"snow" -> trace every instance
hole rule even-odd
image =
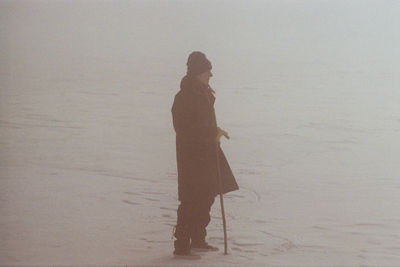
[[[391,1],[298,1],[257,2],[174,1],[54,1],[0,1],[0,168],[0,265],[203,266],[373,266],[394,266],[400,262],[399,140],[400,67],[398,2]],[[170,109],[184,71],[188,53],[195,50],[205,51],[213,65],[212,87],[217,91],[215,107],[219,124],[232,138],[221,142],[241,190],[225,194],[229,255],[223,255],[223,233],[218,198],[212,208],[212,219],[208,229],[208,242],[219,247],[220,251],[204,254],[199,261],[174,260],[172,233],[176,220],[177,196],[175,140]]]

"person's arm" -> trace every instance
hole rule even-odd
[[[216,141],[219,142],[221,137],[224,136],[228,139],[230,139],[229,134],[227,132],[223,130],[219,127],[217,127],[217,132]]]
[[[218,131],[216,128],[211,125],[206,125],[202,123],[195,105],[189,101],[191,99],[183,99],[181,95],[176,95],[174,101],[172,109],[173,121],[174,128],[177,135],[183,136],[185,138],[199,141],[204,140],[214,140],[217,135]]]

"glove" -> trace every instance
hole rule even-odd
[[[230,138],[227,132],[218,127],[217,128],[217,132],[216,141],[219,142],[221,137],[224,136],[228,139],[230,139]]]

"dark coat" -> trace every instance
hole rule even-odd
[[[178,176],[178,193],[180,201],[195,201],[204,197],[214,197],[219,194],[219,188],[217,168],[217,150],[218,154],[223,188],[223,193],[237,190],[238,186],[230,167],[222,150],[216,142],[217,128],[214,107],[215,98],[208,86],[202,84],[197,79],[186,76],[181,80],[181,89],[175,96],[172,108],[173,125],[176,133],[176,149]]]

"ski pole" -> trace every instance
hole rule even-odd
[[[218,177],[219,187],[220,190],[219,190],[221,210],[222,216],[223,225],[224,237],[224,254],[227,255],[227,234],[226,223],[224,207],[223,198],[223,194],[222,181],[220,169],[219,158],[219,141],[217,141],[216,152],[216,160]]]

